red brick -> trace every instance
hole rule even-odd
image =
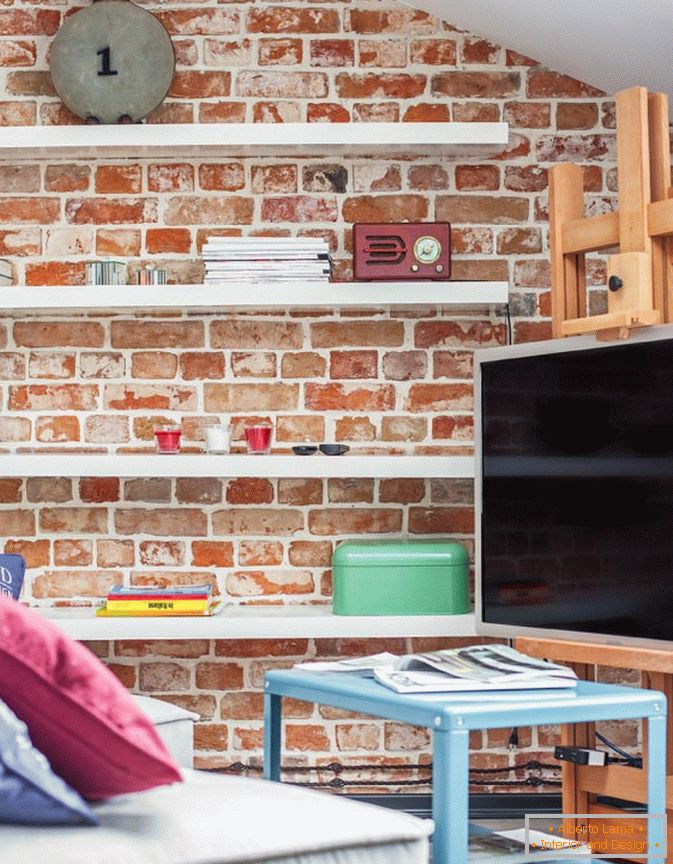
[[[295,384],[271,383],[257,384],[204,384],[204,403],[206,411],[218,413],[240,411],[272,411],[296,409],[298,404],[299,386]]]
[[[215,66],[229,68],[233,66],[249,66],[251,62],[251,47],[252,43],[250,39],[246,38],[226,41],[217,39],[205,39],[204,44],[204,61],[206,66]]]
[[[207,519],[205,513],[200,509],[182,507],[178,509],[160,508],[151,509],[139,508],[117,510],[114,515],[115,527],[118,534],[131,534],[144,533],[153,536],[205,536],[207,532]]]
[[[364,67],[393,68],[404,68],[407,64],[407,43],[404,39],[372,40],[360,39],[359,44],[359,66]]]
[[[251,186],[252,191],[256,193],[291,193],[297,191],[297,166],[290,164],[280,164],[278,165],[256,165],[251,168],[252,175]]]
[[[594,127],[598,124],[598,106],[594,103],[562,102],[557,105],[556,116],[556,128],[560,130],[565,129],[590,129]]]
[[[171,97],[191,99],[209,98],[229,95],[231,88],[231,73],[223,71],[177,71],[173,79],[169,93]]]
[[[498,190],[500,183],[500,171],[497,166],[487,165],[458,165],[456,168],[456,189],[461,190]]]
[[[32,102],[4,101],[0,101],[0,127],[15,126],[32,126],[36,124],[36,104]],[[35,221],[30,219],[24,221]],[[10,221],[20,221],[14,219]]]
[[[25,559],[27,568],[31,569],[44,567],[49,565],[50,561],[50,542],[47,540],[38,540],[34,541],[22,540],[7,540],[4,547],[4,552],[12,554],[19,554]]]
[[[277,442],[296,442],[313,443],[323,441],[325,436],[325,422],[323,416],[312,415],[306,416],[296,415],[278,417],[276,422],[275,435]]]
[[[317,72],[275,71],[262,72],[254,71],[243,71],[238,73],[236,80],[236,95],[240,97],[257,97],[293,99],[300,98],[323,98],[327,96],[328,90],[328,80],[326,74]]]
[[[40,530],[46,532],[81,533],[107,533],[108,523],[106,508],[82,507],[64,507],[62,508],[45,508],[40,511],[39,518]]]
[[[0,191],[10,193],[28,193],[39,192],[40,188],[39,169],[39,165],[10,165],[0,165]]]
[[[96,233],[96,251],[98,255],[121,256],[138,256],[140,253],[141,241],[141,234],[139,230],[129,229],[99,229]]]
[[[527,97],[532,98],[562,98],[599,97],[605,95],[603,91],[565,75],[541,69],[532,69],[527,76]]]
[[[511,228],[506,229],[499,233],[497,240],[497,251],[499,255],[522,254],[532,254],[542,252],[542,237],[539,229],[529,228]]]
[[[421,384],[412,384],[409,390],[405,404],[406,410],[413,412],[455,410],[471,410],[473,393],[471,385],[465,384]]]
[[[326,362],[324,358],[318,354],[311,352],[306,352],[296,353],[288,352],[283,355],[281,366],[281,374],[282,378],[313,378],[324,377],[326,370]]]
[[[157,204],[155,200],[148,198],[90,198],[88,199],[67,199],[65,206],[66,222],[76,224],[106,224],[149,223],[157,221]]]
[[[390,410],[395,407],[395,388],[391,385],[380,385],[376,384],[365,386],[334,384],[321,384],[307,383],[304,388],[305,392],[304,400],[306,409],[321,411],[340,410],[357,411],[373,411]]]
[[[192,566],[201,567],[229,567],[233,566],[233,543],[224,541],[194,541],[192,544]]]
[[[240,12],[236,9],[219,6],[203,6],[199,3],[199,8],[183,8],[167,10],[161,10],[155,14],[172,35],[216,35],[238,33],[240,28]]]
[[[278,497],[279,503],[297,506],[312,504],[322,503],[323,497],[323,487],[322,480],[317,478],[303,479],[286,478],[278,481]]]
[[[21,354],[15,353],[0,353],[0,380],[20,380],[25,378],[26,374],[25,359]],[[46,361],[45,371],[49,369],[49,362]],[[47,376],[31,375],[31,377],[53,377]],[[56,364],[54,368],[58,368]]]
[[[194,727],[194,747],[197,751],[206,750],[225,751],[228,745],[228,726],[225,724],[200,724],[196,723]]]
[[[26,265],[26,284],[31,285],[83,285],[86,277],[86,270],[84,262],[46,262]]]
[[[454,98],[491,98],[500,99],[510,97],[517,94],[521,85],[521,75],[517,72],[491,72],[453,71],[434,75],[431,82],[431,92],[433,96],[444,96]]]
[[[282,321],[247,321],[239,319],[231,319],[223,321],[214,321],[210,326],[210,342],[213,348],[272,348],[277,349],[302,347],[302,337],[301,324],[289,323]]]
[[[429,746],[430,742],[430,734],[428,730],[423,728],[395,722],[386,722],[384,725],[384,740],[386,750],[399,750],[403,751],[416,750]]]
[[[276,355],[271,352],[232,352],[231,359],[231,369],[235,377],[272,378],[276,377]]]
[[[91,410],[97,407],[98,399],[98,388],[93,385],[59,384],[61,385],[43,385],[13,386],[9,388],[9,400],[8,405],[10,410]]]
[[[57,222],[59,218],[60,204],[58,198],[52,197],[47,198],[33,197],[25,198],[13,197],[11,198],[0,198],[0,222],[16,224],[45,224]]]
[[[225,102],[221,102],[205,103],[201,103],[199,107],[199,121],[202,123],[240,123],[245,121],[246,108],[245,103],[237,102]]]
[[[120,482],[118,478],[114,477],[106,478],[94,477],[92,478],[81,478],[79,482],[79,490],[81,501],[85,503],[97,503],[118,501],[120,497]]]
[[[514,334],[514,339],[515,343],[519,343],[541,341],[551,338],[551,322],[529,322],[521,321],[515,323]]]
[[[465,36],[462,43],[461,52],[461,59],[464,64],[494,64],[499,62],[502,49],[498,46],[486,40],[477,37]]]
[[[182,378],[186,380],[217,379],[224,377],[225,369],[225,363],[224,354],[220,352],[209,351],[201,353],[197,352],[185,352],[180,355],[180,366]]]
[[[0,481],[0,503],[21,503],[21,491],[22,481],[17,478],[2,478]]]
[[[362,320],[364,321],[324,322],[310,324],[312,346],[316,348],[339,348],[347,346],[380,347],[397,347],[403,345],[404,335],[404,326],[402,322],[389,320],[378,321]]]
[[[489,322],[443,321],[419,321],[415,326],[415,347],[420,348],[459,347],[493,346],[506,343],[506,330],[501,324],[493,324]]]
[[[29,374],[32,378],[62,379],[74,377],[76,369],[75,354],[56,351],[30,353]],[[24,377],[23,362],[21,355],[0,355],[0,376],[4,378],[9,377]],[[18,374],[8,375],[12,368]],[[21,363],[16,365],[20,359]]]
[[[287,509],[245,508],[237,508],[233,507],[226,510],[216,511],[213,515],[213,534],[229,536],[233,534],[262,536],[269,535],[276,535],[281,536],[293,534],[303,529],[303,515],[300,511]]]
[[[185,691],[190,689],[190,670],[176,663],[160,662],[142,663],[139,668],[139,690],[148,692],[161,691]]]
[[[126,481],[124,485],[124,499],[127,501],[139,501],[157,503],[169,503],[171,500],[171,480],[168,478],[141,478],[143,479],[131,480]]]
[[[405,416],[403,417],[384,417],[381,423],[381,437],[383,441],[422,441],[425,437],[427,433],[427,421],[422,417],[413,417]]]
[[[148,541],[146,540],[139,543],[140,561],[142,565],[154,567],[177,566],[182,566],[185,562],[185,545],[183,542],[163,540],[159,541]]]
[[[31,430],[31,421],[23,417],[2,417],[0,420],[0,441],[6,442],[15,441],[25,441],[30,440]]]
[[[0,254],[6,256],[14,256],[21,257],[39,255],[42,249],[41,240],[41,233],[39,229],[23,228],[15,228],[17,229],[0,230]]]
[[[352,508],[344,509],[333,509],[327,510],[313,510],[309,512],[308,522],[310,534],[327,535],[362,534],[364,533],[379,534],[398,532],[402,530],[402,511],[397,509]]]
[[[500,120],[500,107],[498,103],[490,103],[478,101],[469,101],[465,102],[453,102],[452,109],[453,120],[457,122],[496,122]]]
[[[349,122],[351,118],[347,108],[338,104],[321,102],[323,103],[309,103],[307,107],[307,122]]]
[[[191,235],[189,229],[179,228],[147,229],[145,244],[146,250],[149,254],[160,254],[164,253],[175,254],[185,254],[190,252],[191,246]]]
[[[551,107],[550,103],[517,101],[506,103],[503,120],[516,128],[546,128],[551,126]]]
[[[246,478],[242,477],[228,482],[226,490],[226,502],[233,504],[268,504],[272,502],[274,497],[274,491],[272,483],[268,480],[264,478]]]
[[[343,217],[346,222],[386,222],[395,221],[401,212],[411,221],[424,221],[428,215],[428,201],[424,196],[409,194],[398,194],[396,195],[374,196],[361,196],[346,198],[343,205]]]
[[[473,420],[471,416],[457,415],[459,416],[444,416],[432,418],[432,435],[433,439],[444,440],[461,440],[470,441],[474,439],[474,431]]]
[[[348,416],[338,418],[335,425],[335,437],[336,441],[372,441],[376,439],[376,428],[369,418],[356,416],[353,417]]]
[[[254,203],[252,198],[234,197],[224,197],[175,196],[169,200],[164,219],[165,225],[205,224],[225,225],[252,224]]]
[[[421,165],[411,167],[408,173],[409,187],[416,190],[442,190],[448,188],[450,181],[449,174],[443,166],[437,165]]]
[[[310,65],[316,67],[325,67],[329,68],[349,66],[353,66],[355,57],[354,41],[349,39],[321,39],[310,41]]]
[[[408,7],[402,6],[383,10],[353,8],[347,10],[344,25],[345,31],[352,31],[359,34],[371,34],[376,35],[389,32],[411,34],[420,34],[437,31],[437,21],[426,12]]]
[[[201,189],[209,191],[236,191],[245,187],[245,173],[243,164],[239,162],[231,163],[209,164],[199,166],[199,182]]]
[[[47,571],[36,577],[33,581],[32,592],[34,597],[38,599],[80,597],[105,597],[110,589],[121,580],[121,574],[114,571],[103,572],[87,570],[67,570],[65,571]]]
[[[425,493],[425,484],[424,480],[407,478],[408,479],[385,479],[380,481],[379,496],[380,503],[417,503],[423,500]]]
[[[451,221],[455,223],[472,224],[490,223],[495,224],[517,224],[528,220],[530,202],[525,198],[506,196],[474,195],[447,195],[437,196],[435,204],[435,217],[441,221]]]
[[[92,551],[93,545],[91,541],[87,540],[73,540],[63,539],[54,541],[54,563],[58,566],[89,566],[92,562]]]
[[[16,9],[0,11],[0,35],[4,36],[23,35],[38,36],[42,35],[53,36],[59,28],[61,21],[61,13],[56,10],[27,10]]]
[[[411,42],[410,53],[410,59],[413,64],[429,65],[452,66],[456,65],[456,45],[455,40],[449,39],[440,39],[426,38],[424,39],[416,39]]]
[[[265,6],[261,8],[251,8],[247,17],[247,32],[252,33],[298,33],[305,34],[338,32],[340,28],[339,14],[336,10],[317,7],[300,8],[283,6]]]
[[[284,66],[300,64],[302,62],[303,50],[303,44],[301,39],[297,38],[280,38],[278,39],[260,39],[258,45],[258,62],[260,66],[279,65]]]
[[[377,750],[380,745],[381,734],[378,726],[372,723],[358,723],[354,724],[338,723],[335,728],[336,741],[338,750],[345,751]]]
[[[146,409],[155,410],[190,411],[195,410],[197,401],[195,388],[191,387],[170,385],[140,384],[132,384],[106,385],[104,395],[104,407],[109,410],[142,410]]]
[[[288,750],[295,751],[305,751],[316,752],[329,751],[331,747],[329,739],[323,726],[307,724],[287,724],[285,728],[285,745]]]
[[[44,502],[61,503],[71,501],[73,497],[72,490],[72,480],[65,478],[41,478],[31,477],[26,482],[26,500],[32,503],[39,502]]]
[[[330,377],[334,379],[358,379],[362,378],[369,379],[376,378],[378,371],[378,352],[374,350],[368,351],[330,351]]]
[[[253,114],[252,119],[254,123],[297,123],[301,121],[301,111],[299,103],[295,101],[263,101],[257,102],[253,105]]]
[[[0,44],[0,66],[5,67],[29,67],[35,65],[37,54],[37,49],[35,41],[21,40],[3,40]]]
[[[132,356],[132,368],[131,373],[133,378],[150,379],[169,379],[174,378],[177,372],[178,359],[177,355],[166,352],[154,351],[149,352],[135,352]]]
[[[129,417],[118,416],[92,415],[87,417],[85,421],[84,441],[96,443],[126,443],[129,439]]]
[[[332,559],[332,543],[329,541],[291,541],[289,548],[289,560],[292,565],[296,567],[321,567],[330,566]]]
[[[328,480],[328,499],[329,503],[373,503],[373,480],[362,478],[351,478],[347,479],[337,478],[332,478]]]
[[[136,194],[140,192],[142,185],[142,170],[140,165],[103,165],[97,167],[95,177],[95,189],[96,193],[115,194]]]
[[[204,346],[204,336],[203,323],[199,321],[143,321],[113,320],[111,326],[111,346],[119,348],[190,348]]]
[[[229,594],[235,597],[293,595],[301,595],[313,593],[315,587],[313,578],[309,572],[300,570],[271,570],[267,572],[261,571],[239,571],[228,575],[226,581],[226,587]]]
[[[396,380],[403,381],[421,378],[425,377],[427,370],[427,357],[424,351],[402,351],[400,352],[388,352],[384,354],[382,364],[384,377],[389,380]]]
[[[382,98],[392,98],[409,99],[419,96],[424,92],[426,81],[426,75],[412,75],[404,73],[339,73],[335,80],[336,92],[341,99]]]
[[[413,534],[471,534],[474,530],[474,512],[471,508],[449,507],[435,507],[431,508],[411,507],[409,511],[409,532]]]
[[[152,164],[148,166],[148,191],[163,193],[174,192],[191,192],[194,188],[194,167],[188,163],[171,163],[169,164]]]
[[[135,564],[135,558],[134,545],[133,541],[127,540],[98,540],[96,545],[97,551],[97,566],[105,568],[111,567],[132,566]]]
[[[272,566],[281,564],[283,561],[283,547],[281,543],[276,541],[242,541],[239,545],[239,564],[242,566]]]
[[[537,165],[530,165],[528,166],[507,166],[505,170],[505,187],[509,190],[521,192],[533,192],[542,191],[547,188],[547,169]]]
[[[451,119],[448,105],[444,104],[430,103],[420,103],[410,106],[406,109],[403,118],[403,122],[447,122]]]
[[[296,195],[295,196],[267,197],[262,200],[261,219],[265,222],[298,222],[302,223],[325,222],[335,222],[338,218],[337,200],[333,196],[319,197]]]

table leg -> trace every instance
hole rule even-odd
[[[281,749],[281,719],[282,709],[281,704],[282,696],[266,692],[264,696],[264,768],[263,775],[265,780],[280,781]]]
[[[468,856],[468,816],[469,756],[468,752],[469,734],[467,730],[435,730],[433,737],[433,816],[435,827],[433,838],[433,864],[466,864]]]
[[[647,823],[649,856],[647,860],[661,863],[664,859],[663,853],[666,847],[667,820],[666,815],[666,717],[661,715],[647,717],[648,730],[647,741],[647,812],[649,817],[654,816],[659,818],[648,818]]]

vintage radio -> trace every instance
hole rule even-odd
[[[353,253],[354,275],[357,281],[380,280],[399,281],[412,279],[435,280],[448,280],[450,276],[450,224],[443,222],[405,223],[358,223],[353,226]]]

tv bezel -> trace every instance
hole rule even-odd
[[[483,620],[482,587],[482,547],[481,534],[482,512],[482,379],[481,368],[488,363],[525,357],[559,354],[582,350],[609,351],[626,345],[669,340],[673,340],[673,325],[661,325],[635,331],[629,340],[600,341],[593,335],[565,338],[477,350],[474,354],[474,366],[475,482],[474,498],[475,518],[475,630],[478,635],[502,638],[528,637],[568,641],[585,642],[618,646],[658,649],[666,648],[673,649],[673,640],[665,640],[540,627],[491,623]]]

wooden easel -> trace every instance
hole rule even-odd
[[[597,664],[603,667],[637,670],[641,672],[643,686],[663,692],[667,698],[670,712],[673,705],[673,652],[625,647],[600,645],[569,641],[521,637],[516,640],[517,649],[528,655],[570,664],[582,680],[595,680]],[[603,767],[579,766],[562,763],[563,814],[595,814],[596,818],[588,821],[599,830],[594,839],[599,839],[607,823],[599,818],[601,814],[619,815],[624,809],[595,801],[600,795],[631,802],[646,803],[646,783],[645,770],[616,764]],[[667,724],[667,785],[666,789],[668,830],[667,835],[668,864],[673,863],[673,714],[669,713]],[[562,744],[596,748],[594,723],[572,726],[562,726]],[[611,819],[609,824],[614,826],[615,820]]]
[[[552,167],[549,173],[550,213],[550,240],[552,271],[552,330],[554,338],[592,332],[600,339],[627,338],[633,328],[673,321],[673,214],[668,97],[664,94],[649,94],[645,88],[632,88],[616,95],[619,211],[585,218],[582,169],[569,163]],[[515,643],[523,653],[571,664],[581,679],[594,680],[597,666],[639,670],[644,685],[663,692],[673,707],[673,652],[618,647],[548,639],[520,638]],[[621,808],[597,803],[596,797],[605,796],[632,802],[645,803],[645,770],[615,764],[602,767],[563,765],[563,813],[595,813],[591,822],[602,833],[606,828],[599,816],[624,812]],[[587,317],[585,266],[585,253],[616,248],[620,251],[608,258],[608,313]],[[673,864],[673,715],[669,713],[667,770],[668,864]],[[594,724],[583,724],[562,729],[562,743],[595,747]]]
[[[649,94],[645,88],[632,88],[616,95],[619,211],[585,218],[582,169],[578,165],[564,164],[552,167],[549,172],[550,240],[552,271],[552,333],[556,337],[595,332],[599,338],[626,338],[632,328],[673,321],[673,241],[673,194],[671,188],[671,160],[669,140],[668,97],[664,94]],[[619,247],[621,253],[610,256],[608,262],[608,312],[602,315],[586,316],[585,253]]]

